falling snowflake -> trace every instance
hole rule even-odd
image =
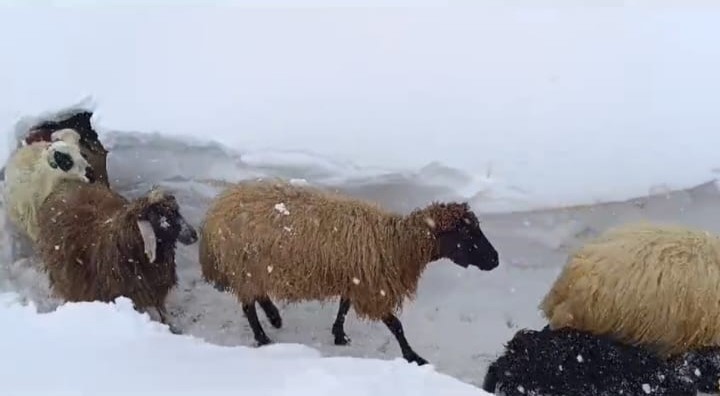
[[[382,296],[386,296],[386,292],[385,291],[381,289],[380,291],[380,295]]]
[[[166,217],[165,216],[161,216],[160,219],[160,227],[164,229],[166,229],[170,227],[170,225]]]
[[[352,282],[356,285],[357,285],[361,282],[360,281],[358,278],[354,277],[353,276]]]
[[[274,206],[274,208],[275,210],[284,215],[289,215],[290,213],[287,209],[284,203],[279,203]]]
[[[273,267],[272,265],[268,265],[267,268],[267,272],[270,273],[273,271]]]
[[[582,355],[577,355],[577,357],[576,358],[579,363],[582,363],[583,361],[583,359]]]
[[[643,391],[647,394],[650,394],[651,392],[651,388],[649,384],[646,383],[642,385],[642,387]]]

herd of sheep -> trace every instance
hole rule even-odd
[[[414,298],[421,275],[428,264],[443,258],[463,267],[474,266],[487,272],[499,266],[499,254],[483,232],[478,219],[467,203],[435,202],[401,216],[374,204],[319,188],[277,180],[259,180],[230,184],[213,200],[198,230],[184,219],[175,196],[156,187],[132,201],[111,188],[107,171],[107,152],[91,124],[91,111],[75,111],[29,128],[21,145],[12,153],[4,169],[6,213],[14,230],[29,240],[40,259],[54,293],[65,301],[112,301],[121,295],[130,298],[138,311],[146,312],[178,334],[182,331],[169,323],[164,300],[176,283],[175,244],[199,244],[198,262],[204,279],[218,290],[236,295],[259,346],[272,342],[259,322],[256,305],[260,307],[273,327],[280,328],[283,321],[273,299],[291,302],[340,298],[332,333],[336,346],[349,343],[343,324],[351,306],[360,318],[382,321],[395,337],[405,360],[422,365],[428,362],[410,347],[397,313],[405,300]],[[574,252],[539,307],[549,322],[543,330],[520,329],[485,373],[484,390],[505,395],[657,395],[680,396],[717,391],[720,374],[720,238],[705,232],[675,225],[629,224],[609,231]]]

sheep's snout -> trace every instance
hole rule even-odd
[[[198,241],[198,235],[196,230],[186,221],[181,217],[179,217],[178,220],[180,227],[180,231],[178,235],[178,241],[185,245],[190,245]]]
[[[491,270],[499,266],[499,255],[497,251],[493,248],[492,247],[489,251],[488,256],[485,261],[485,264],[480,266],[481,269],[486,270]]]
[[[494,269],[499,266],[499,254],[493,245],[480,233],[472,233],[468,235],[466,233],[457,231],[444,233],[438,237],[439,247],[439,252],[441,257],[449,258],[454,263],[464,268],[471,266],[476,267],[484,271],[489,271]]]

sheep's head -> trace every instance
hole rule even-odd
[[[499,263],[498,253],[482,231],[477,217],[467,203],[436,203],[426,208],[420,213],[423,217],[425,223],[436,238],[438,255],[449,259],[460,266],[465,267],[472,265],[484,270],[491,270],[497,267]]]
[[[71,129],[77,132],[79,137],[80,143],[83,146],[101,154],[107,154],[107,151],[101,143],[97,133],[92,126],[91,119],[93,115],[92,111],[82,110],[70,113],[65,118],[59,121],[47,121],[34,126],[30,130],[24,141],[27,145],[37,141],[51,141],[51,135],[58,131],[66,129]]]
[[[51,171],[57,174],[60,178],[67,179],[75,179],[90,183],[95,182],[95,175],[93,169],[82,155],[78,146],[70,143],[64,140],[57,140],[46,146],[41,153],[42,161],[47,164]],[[72,139],[71,135],[69,132],[66,139]]]
[[[196,231],[184,218],[181,214],[176,198],[171,194],[166,193],[158,189],[152,189],[145,198],[146,202],[139,219],[138,224],[145,247],[145,252],[148,256],[150,262],[154,262],[156,255],[156,249],[157,243],[174,243],[178,241],[186,246],[194,243],[199,239]]]

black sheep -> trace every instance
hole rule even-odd
[[[695,383],[699,392],[714,394],[718,393],[720,386],[720,347],[706,347],[685,353],[682,357],[675,361],[681,374],[692,379]]]
[[[573,395],[594,396],[617,395],[696,396],[695,380],[682,373],[674,362],[668,362],[642,348],[623,344],[608,337],[598,336],[568,328],[551,330],[547,327],[540,331],[522,329],[506,344],[505,353],[489,366],[483,385],[484,390],[508,396],[569,396]]]

